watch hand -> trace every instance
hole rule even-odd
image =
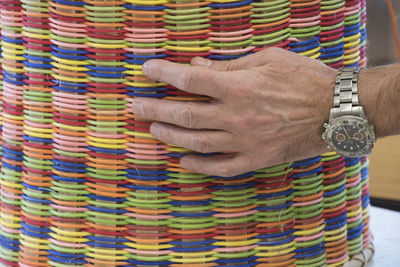
[[[346,128],[343,127],[344,131],[348,138],[348,139],[352,139],[351,138],[346,129]]]

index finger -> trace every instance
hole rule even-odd
[[[229,73],[212,70],[202,67],[186,65],[180,64],[158,59],[154,59],[146,62],[143,66],[143,74],[153,80],[170,84],[184,91],[200,95],[206,95],[211,97],[218,98],[225,95],[224,91],[227,83],[229,80],[227,76]]]

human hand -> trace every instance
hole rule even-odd
[[[153,120],[150,130],[154,137],[167,143],[202,153],[225,152],[220,155],[206,157],[198,154],[185,155],[181,161],[181,167],[196,172],[227,177],[270,166],[314,156],[327,152],[327,147],[321,136],[323,123],[329,119],[329,111],[332,106],[336,71],[315,60],[278,48],[268,48],[257,53],[231,61],[211,61],[200,58],[194,58],[191,66],[174,63],[163,60],[150,60],[143,65],[143,73],[150,79],[170,84],[182,90],[196,94],[210,96],[214,100],[209,102],[185,102],[145,98],[135,98],[131,106],[134,113],[146,119]]]

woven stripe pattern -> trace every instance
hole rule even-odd
[[[142,73],[142,63],[158,57],[187,65],[195,55],[216,60],[231,60],[273,46],[280,47],[321,61],[334,68],[365,66],[366,26],[365,0],[214,0],[206,1],[184,0],[0,0],[2,94],[1,161],[0,262],[7,266],[39,267],[102,266],[263,266],[267,267],[318,266],[340,266],[370,245],[369,215],[368,158],[344,158],[332,153],[255,171],[234,177],[224,178],[189,172],[180,167],[180,158],[191,151],[157,141],[149,132],[150,122],[131,113],[131,102],[134,97],[151,97],[182,101],[207,101],[208,98],[183,92],[167,84],[149,80]]]

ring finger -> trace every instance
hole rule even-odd
[[[225,152],[236,152],[237,148],[237,141],[232,133],[226,131],[214,130],[193,130],[165,123],[155,122],[150,126],[150,131],[154,137],[166,143],[185,148],[202,153]]]

